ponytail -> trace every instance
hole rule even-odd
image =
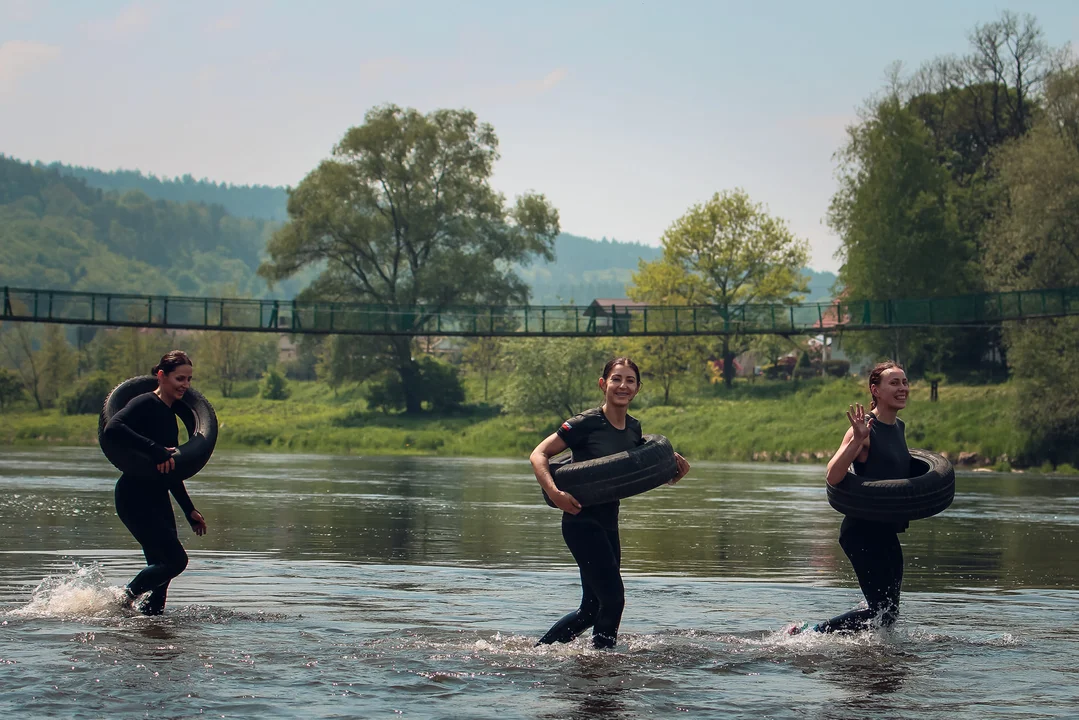
[[[156,376],[160,370],[167,375],[174,371],[179,366],[193,364],[188,355],[184,352],[180,350],[172,350],[162,356],[158,364],[152,368],[151,374]]]

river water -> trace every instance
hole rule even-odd
[[[574,718],[696,717],[769,718],[1028,718],[1079,717],[1079,480],[1023,474],[959,474],[954,506],[938,517],[917,522],[902,537],[907,564],[901,618],[894,629],[847,636],[784,635],[788,622],[821,620],[857,605],[861,594],[836,539],[841,517],[827,505],[820,466],[697,463],[683,483],[622,502],[621,523],[627,603],[618,647],[613,652],[593,651],[587,638],[565,646],[533,647],[547,627],[579,602],[579,577],[559,533],[559,513],[544,505],[526,461],[391,457],[339,457],[219,452],[188,488],[211,528],[204,538],[180,529],[192,563],[171,587],[167,614],[153,619],[114,609],[112,593],[145,564],[138,547],[114,515],[112,492],[116,474],[95,449],[0,450],[0,708],[21,717]]]

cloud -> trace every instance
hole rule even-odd
[[[86,26],[89,34],[100,39],[112,39],[118,37],[134,35],[145,31],[152,24],[154,15],[157,9],[157,4],[137,0],[127,5],[115,16],[108,20],[93,22]]]
[[[519,100],[532,98],[544,94],[559,85],[569,74],[568,69],[564,67],[558,67],[548,73],[538,80],[527,80],[508,87],[503,87],[496,90],[494,94],[505,100]]]
[[[231,31],[237,29],[240,25],[241,17],[240,13],[232,13],[230,14],[221,16],[209,23],[204,30],[208,33],[219,33]]]
[[[0,0],[0,19],[9,22],[28,22],[33,19],[35,7],[32,0]]]
[[[568,70],[564,67],[560,67],[547,74],[540,83],[543,90],[548,90],[553,88],[559,84],[562,80],[566,78],[568,74]]]
[[[0,45],[0,93],[7,93],[14,89],[19,79],[38,70],[58,58],[61,54],[61,47],[26,41],[9,41]]]

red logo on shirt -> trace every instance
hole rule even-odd
[[[572,429],[570,424],[567,422],[562,423],[561,428],[564,430],[569,431]]]

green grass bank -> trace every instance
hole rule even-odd
[[[553,431],[562,418],[509,416],[479,403],[451,415],[419,415],[387,414],[369,410],[359,388],[337,394],[318,382],[292,382],[289,400],[267,401],[240,387],[240,397],[223,398],[211,388],[204,389],[217,411],[221,425],[219,448],[337,454],[423,454],[489,457],[524,457],[544,435]],[[834,450],[848,425],[843,412],[850,403],[868,399],[862,380],[844,379],[781,383],[749,383],[696,395],[677,405],[657,405],[645,398],[630,411],[641,420],[646,432],[665,434],[690,460],[824,462]],[[1002,466],[1019,453],[1025,438],[1012,417],[1013,385],[941,386],[938,402],[930,402],[928,383],[914,383],[908,408],[901,414],[907,425],[908,445],[945,452],[955,461],[961,453],[976,453],[980,463]],[[0,415],[0,445],[96,445],[96,415],[65,416],[57,410],[36,412],[24,410]]]

